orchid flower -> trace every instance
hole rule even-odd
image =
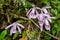
[[[44,12],[44,16],[48,18],[46,19],[50,22],[52,22],[51,18],[52,19],[57,19],[55,17],[51,17],[48,11],[47,12],[47,8],[51,8],[51,6],[46,6],[48,7],[43,7],[42,10]]]
[[[19,24],[15,22],[13,23],[5,28],[5,29],[9,29],[11,27],[10,31],[10,35],[12,35],[12,34],[17,32],[17,28],[18,30],[18,32],[21,33],[21,29],[22,28],[23,28],[25,27],[21,24]],[[20,27],[21,27],[21,28],[20,28]]]
[[[38,22],[40,26],[40,30],[43,31],[43,27],[44,23],[46,25],[44,26],[46,30],[49,30],[50,32],[50,27],[51,29],[49,22],[52,22],[51,18],[52,19],[57,19],[55,17],[51,17],[48,11],[47,12],[47,8],[51,8],[51,6],[43,7],[41,8],[33,6],[34,7],[30,9],[27,13],[29,19],[33,18],[33,19],[37,18],[38,20]],[[37,9],[41,10],[41,11],[40,15],[37,10]],[[35,13],[36,11],[36,15]]]
[[[47,7],[43,7],[42,10],[44,13],[44,17],[45,29],[50,31],[50,26],[49,22],[52,22],[51,18],[52,19],[57,19],[55,17],[51,17],[49,13],[46,8],[52,8],[49,6]]]
[[[50,32],[50,27],[51,29],[49,22],[49,20],[54,19],[56,18],[54,17],[52,17],[48,14],[43,13],[43,11],[41,11],[40,15],[39,13],[37,19],[40,21],[38,21],[40,26],[40,30],[43,31],[43,27],[44,23],[46,25],[44,26],[46,30],[49,30]],[[46,15],[47,15],[47,16],[46,17]]]
[[[32,7],[27,13],[28,18],[31,19],[31,18],[34,19],[37,17],[37,13],[34,12],[38,11],[36,10],[40,8],[39,7],[35,7],[35,5],[32,5],[33,9]]]
[[[37,16],[39,17],[37,17],[39,21],[38,22],[40,26],[40,30],[43,31],[43,27],[44,23],[46,25],[44,26],[46,30],[49,30],[50,32],[50,25],[47,19],[47,17],[46,19],[43,12],[42,12]]]
[[[39,21],[38,20],[40,27],[41,32],[43,30],[44,18],[43,12],[41,10],[41,13],[37,16],[39,17],[37,17]]]
[[[35,6],[33,4],[33,8],[30,9],[27,13],[27,15],[29,19],[34,18],[32,19],[36,18],[35,15]]]

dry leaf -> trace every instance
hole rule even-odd
[[[27,40],[27,37],[23,38],[18,39],[20,40]]]

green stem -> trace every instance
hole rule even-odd
[[[57,37],[49,33],[44,30],[42,31],[44,32],[50,36],[56,39],[60,40],[60,38]],[[31,21],[39,28],[39,25],[37,24],[32,20]],[[19,17],[26,20],[30,20],[30,19],[23,17]]]

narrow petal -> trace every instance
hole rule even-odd
[[[52,22],[52,20],[50,19],[46,19],[50,22]]]
[[[41,8],[37,7],[35,8],[41,10],[43,10]]]
[[[46,19],[50,22],[52,22],[51,18],[49,14],[44,14],[45,19]]]
[[[40,26],[41,33],[43,30],[43,26]]]
[[[28,16],[30,18],[28,19],[34,18],[35,14],[35,8],[32,8],[32,9]]]
[[[35,17],[37,18],[39,15],[38,11],[36,9],[36,13]]]
[[[40,21],[39,23],[41,32],[42,31],[43,31],[43,22],[41,23]]]
[[[47,7],[42,7],[45,8],[51,8],[51,6],[45,6]]]
[[[13,33],[11,28],[10,33],[11,36]]]
[[[43,7],[42,10],[46,15],[48,12],[46,8],[51,8],[51,6],[45,6],[47,7]]]
[[[7,29],[14,25],[16,23],[13,23],[11,24],[4,29]]]
[[[22,24],[18,24],[17,22],[17,26],[20,26],[21,28],[25,28]]]
[[[21,33],[21,30],[19,26],[17,26],[19,33]]]
[[[44,16],[50,17],[50,15],[51,14],[48,13],[44,14]]]
[[[48,13],[47,9],[46,8],[42,8],[42,10],[45,14]]]
[[[32,9],[32,8],[27,12],[26,17]]]
[[[36,9],[36,15],[39,15],[38,11]]]
[[[50,19],[56,19],[56,17],[50,17]]]

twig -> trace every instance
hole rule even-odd
[[[50,36],[56,39],[60,40],[60,38],[56,37],[53,35],[52,35],[44,30],[42,31],[44,32]],[[31,21],[39,28],[39,25],[37,24],[32,20]],[[30,20],[30,19],[23,17],[19,17],[26,20]]]
[[[20,16],[20,18],[27,20],[28,20],[30,19]]]
[[[52,35],[44,30],[42,31],[44,32],[50,36],[56,39],[60,40],[60,38],[58,38]]]

